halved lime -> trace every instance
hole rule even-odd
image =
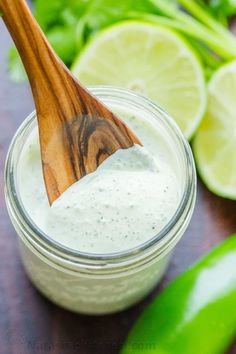
[[[209,102],[206,114],[193,142],[193,147],[196,161],[200,175],[210,190],[216,194],[231,199],[236,199],[236,95],[236,60],[220,68],[213,76],[208,86],[209,96]]]
[[[205,110],[206,98],[204,75],[200,62],[191,48],[180,35],[169,29],[153,24],[136,21],[126,21],[112,26],[96,35],[86,47],[75,61],[72,67],[72,72],[86,85],[101,84],[125,87],[142,93],[167,110],[176,120],[187,138],[191,138],[199,124]]]

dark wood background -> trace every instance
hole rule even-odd
[[[8,49],[11,45],[11,41],[2,22],[0,20],[0,354],[30,354],[34,353],[67,354],[75,353],[84,354],[117,354],[122,343],[132,324],[144,308],[162,287],[220,241],[236,231],[236,202],[228,201],[217,197],[212,194],[199,182],[197,205],[190,225],[185,235],[177,247],[167,273],[161,284],[151,295],[138,305],[128,310],[115,315],[97,317],[77,315],[64,310],[54,305],[39,294],[31,284],[25,274],[21,264],[17,247],[16,236],[7,214],[4,201],[3,180],[3,171],[6,152],[10,141],[17,128],[23,120],[34,108],[30,91],[28,84],[15,84],[8,79],[6,66]],[[236,354],[236,342],[229,352],[231,354]]]

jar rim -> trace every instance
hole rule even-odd
[[[28,126],[36,119],[36,112],[34,111],[25,119],[16,132],[13,138],[8,151],[5,167],[5,193],[8,210],[10,209],[17,224],[29,234],[34,245],[39,245],[57,257],[67,259],[88,265],[90,263],[101,266],[109,264],[117,264],[132,259],[140,254],[148,254],[174,230],[173,235],[163,245],[164,250],[171,241],[177,231],[182,228],[188,215],[192,212],[195,203],[196,191],[196,171],[191,149],[179,128],[175,122],[163,109],[146,97],[140,94],[127,89],[111,86],[99,86],[89,87],[93,94],[98,96],[98,98],[107,97],[119,98],[127,101],[134,101],[143,108],[147,110],[153,110],[161,123],[175,135],[181,146],[183,155],[185,159],[186,171],[184,191],[180,202],[177,209],[174,214],[165,226],[153,237],[137,246],[124,251],[101,254],[91,253],[78,251],[63,245],[54,240],[40,229],[33,221],[25,209],[18,193],[14,175],[13,162],[14,149]]]

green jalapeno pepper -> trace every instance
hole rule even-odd
[[[169,285],[164,290],[148,307],[141,316],[132,329],[125,343],[121,352],[123,354],[221,354],[225,352],[236,335],[236,233],[222,243],[188,270],[182,274]]]

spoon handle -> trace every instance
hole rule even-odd
[[[3,19],[13,39],[21,57],[30,83],[35,102],[37,113],[41,116],[47,116],[48,110],[52,111],[54,104],[57,111],[59,106],[63,110],[62,115],[67,114],[73,116],[73,105],[71,105],[71,97],[74,97],[75,92],[71,92],[73,89],[71,82],[73,78],[66,67],[55,53],[33,16],[25,0],[0,0],[0,13],[2,11]]]
[[[87,174],[93,172],[108,157],[121,148],[129,148],[136,143],[141,144],[139,140],[131,130],[101,102],[93,96],[76,80],[54,52],[33,16],[25,0],[0,0],[0,10],[3,15],[3,19],[15,43],[24,64],[31,86],[37,113],[43,172],[48,197],[50,204],[60,196],[68,187]]]

